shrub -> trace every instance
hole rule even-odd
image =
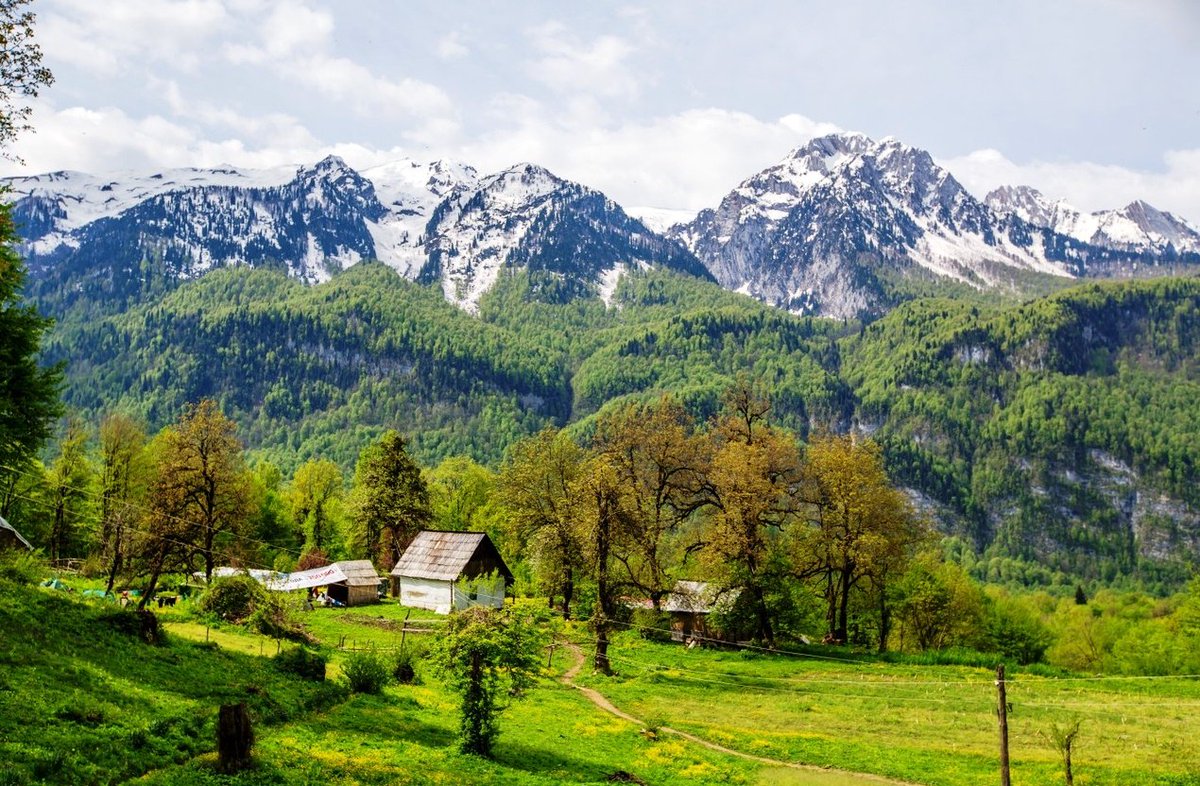
[[[671,641],[672,637],[671,630],[671,618],[668,613],[645,608],[636,608],[632,614],[632,624],[642,638],[651,641],[664,642]]]
[[[41,580],[45,567],[42,561],[30,552],[21,551],[15,550],[0,550],[0,579],[5,579],[18,584],[29,585],[36,584]]]
[[[417,680],[415,665],[424,655],[423,648],[417,648],[405,646],[398,651],[393,659],[392,675],[396,682],[402,684],[415,684]]]
[[[391,680],[390,670],[382,658],[373,652],[357,652],[351,654],[343,665],[342,669],[348,683],[350,690],[356,693],[365,693],[378,694]]]
[[[265,598],[265,592],[259,583],[248,575],[236,575],[215,580],[206,592],[201,597],[199,606],[203,612],[214,615],[223,620],[233,622],[244,620],[250,616],[254,610]]]
[[[281,638],[308,644],[311,640],[295,617],[299,599],[286,593],[266,592],[257,603],[248,623],[260,633],[276,638]]]
[[[273,665],[281,671],[297,675],[304,679],[312,681],[325,681],[327,659],[322,655],[301,646],[283,651],[272,659]]]

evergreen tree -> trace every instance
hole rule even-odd
[[[357,462],[351,499],[353,548],[358,554],[374,560],[384,569],[390,569],[417,533],[428,526],[432,518],[428,489],[419,467],[408,454],[404,437],[393,430],[385,433],[381,439],[364,449]]]
[[[42,336],[52,322],[40,316],[34,308],[21,300],[26,274],[23,264],[13,248],[17,238],[8,204],[0,206],[0,475],[8,485],[18,482],[12,476],[27,469],[41,447],[50,436],[53,422],[62,411],[59,396],[62,373],[60,367],[44,368],[37,361]],[[13,495],[4,495],[0,500],[0,515],[8,516]],[[0,124],[0,140],[4,134]]]

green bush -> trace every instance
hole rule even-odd
[[[304,631],[296,617],[299,599],[286,593],[266,592],[256,603],[248,622],[258,632],[276,638],[286,639],[302,643],[310,643],[311,639]]]
[[[419,682],[416,672],[416,664],[426,656],[427,650],[425,644],[407,644],[395,654],[392,665],[392,676],[397,683],[404,684],[414,684]]]
[[[663,642],[671,641],[671,618],[668,613],[650,608],[636,608],[632,614],[632,624],[642,638],[650,641]]]
[[[378,694],[392,679],[391,671],[382,658],[373,652],[357,652],[351,654],[343,665],[342,669],[350,690],[356,693],[365,693]]]
[[[199,605],[202,612],[213,615],[225,621],[236,622],[247,619],[265,599],[265,591],[256,580],[247,575],[236,575],[215,580],[201,597]]]
[[[283,651],[272,659],[273,665],[281,671],[298,675],[304,679],[312,681],[324,681],[326,674],[326,657],[301,646]]]
[[[12,550],[0,550],[0,578],[19,584],[28,585],[36,584],[40,581],[45,570],[45,564],[31,552]]]

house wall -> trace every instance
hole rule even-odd
[[[399,577],[399,601],[401,605],[431,610],[437,613],[446,614],[450,612],[453,603],[452,586],[450,582],[408,577]]]
[[[497,576],[494,582],[489,583],[482,579],[468,580],[462,580],[453,586],[453,605],[456,610],[463,609],[473,606],[486,606],[494,608],[503,608],[506,584],[504,578]]]

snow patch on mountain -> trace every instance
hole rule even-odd
[[[1085,213],[1062,199],[1051,200],[1034,188],[1026,186],[1006,186],[994,190],[985,197],[985,203],[995,211],[1019,217],[1033,226],[1046,228],[1094,246],[1118,251],[1169,258],[1200,254],[1200,232],[1183,220],[1139,200],[1117,210],[1107,210]]]

